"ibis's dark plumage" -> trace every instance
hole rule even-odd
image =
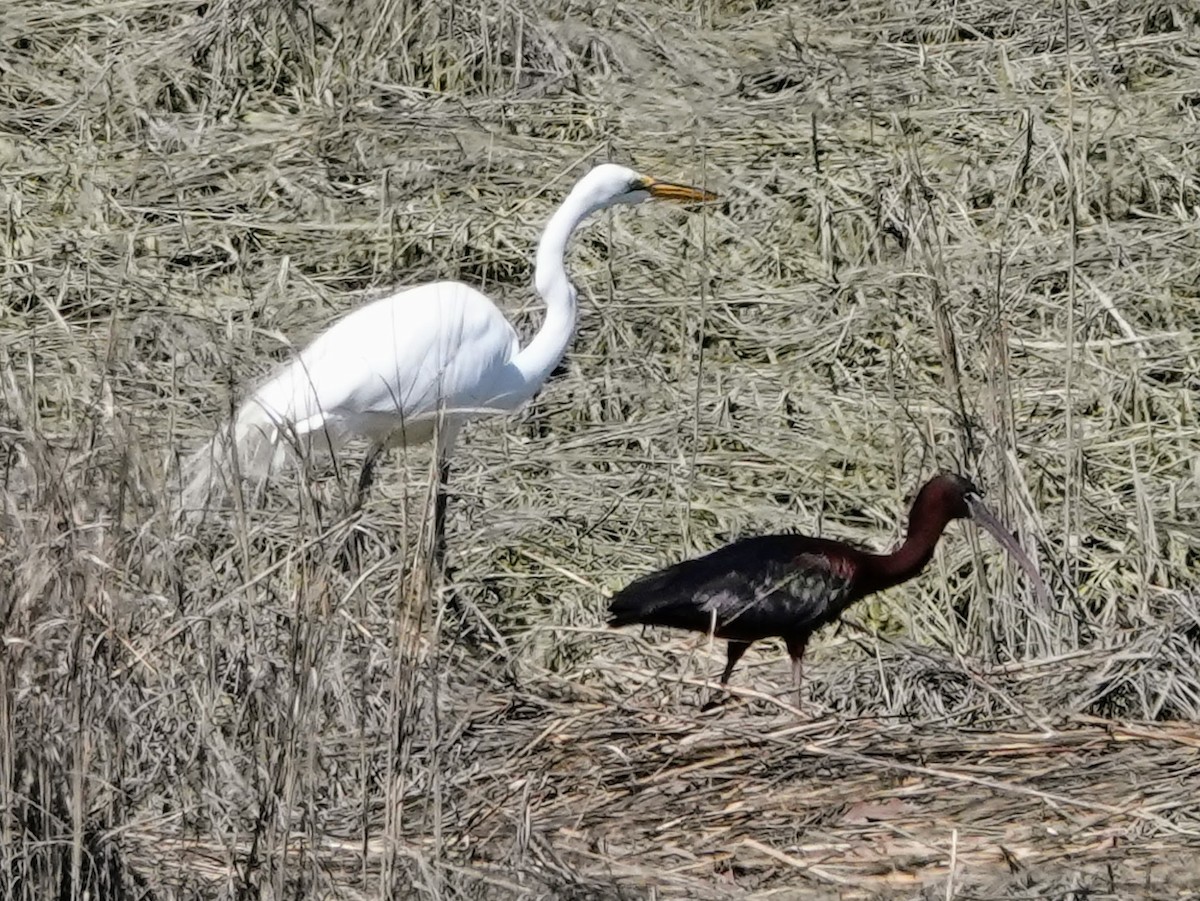
[[[685,561],[642,577],[616,594],[610,602],[610,626],[648,624],[706,632],[728,640],[727,663],[720,682],[725,685],[739,659],[755,640],[781,636],[786,642],[799,692],[803,654],[810,635],[864,596],[903,582],[917,575],[927,564],[946,525],[952,519],[971,518],[989,531],[1011,552],[1033,580],[1041,598],[1046,598],[1045,586],[1015,540],[984,508],[977,489],[965,477],[942,473],[923,486],[912,507],[906,541],[891,554],[878,555],[835,541],[798,535],[771,535],[744,539],[696,559]]]

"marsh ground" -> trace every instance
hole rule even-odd
[[[0,17],[0,393],[1,878],[7,898],[268,898],[1191,897],[1197,886],[1200,596],[1200,173],[1200,16],[1192,3],[841,2],[361,2],[17,0]],[[457,454],[450,531],[453,584],[428,581],[420,554],[428,459],[393,456],[363,517],[343,516],[357,461],[277,484],[264,502],[180,531],[165,517],[175,458],[203,441],[247,387],[338,315],[394,286],[457,277],[486,289],[528,334],[540,321],[530,264],[540,226],[576,177],[598,158],[718,189],[724,203],[696,213],[650,207],[602,215],[576,238],[570,261],[583,306],[579,334],[553,383],[518,417],[476,423]],[[979,536],[955,526],[924,577],[862,606],[811,648],[809,711],[801,720],[773,698],[788,688],[781,647],[755,648],[736,678],[737,702],[701,715],[722,651],[693,636],[603,630],[604,593],[647,569],[751,532],[796,528],[886,549],[901,536],[907,499],[939,467],[972,473],[1036,558],[1055,595],[1049,612]],[[346,572],[335,560],[351,528],[364,534],[361,566]]]

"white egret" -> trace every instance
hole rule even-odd
[[[313,452],[336,453],[352,438],[366,439],[368,452],[358,487],[358,503],[369,486],[377,457],[390,447],[415,445],[436,438],[439,469],[434,522],[435,545],[440,553],[450,452],[463,422],[478,414],[514,411],[534,396],[561,360],[576,327],[576,293],[565,268],[566,245],[575,228],[592,213],[615,204],[634,204],[655,198],[686,202],[716,199],[705,190],[655,179],[618,165],[601,164],[582,177],[553,215],[543,233],[536,252],[535,287],[546,304],[545,321],[524,348],[515,330],[490,298],[464,283],[447,281],[412,287],[373,302],[341,318],[237,406],[233,419],[185,463],[182,503],[186,515],[222,495],[237,475],[259,485],[288,458]]]

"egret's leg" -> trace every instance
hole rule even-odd
[[[361,509],[374,480],[376,464],[382,452],[382,448],[377,446],[370,449],[365,459],[356,488],[351,512],[356,512]]]
[[[445,532],[445,524],[448,501],[448,484],[451,470],[450,459],[461,426],[459,422],[450,419],[440,423],[436,435],[437,470],[434,497],[434,508],[432,562],[434,569],[448,578],[449,573],[445,566],[446,551]]]
[[[438,471],[437,483],[435,488],[433,534],[433,562],[436,569],[440,571],[445,571],[446,544],[445,539],[445,525],[448,497],[448,484],[451,468],[449,458],[444,458],[440,463]]]
[[[382,447],[372,447],[365,458],[352,499],[349,513],[350,517],[361,511],[373,482],[377,462],[382,452]],[[360,568],[364,546],[363,535],[357,526],[352,525],[350,533],[336,558],[343,571]]]

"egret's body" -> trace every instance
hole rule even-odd
[[[350,439],[363,439],[374,449],[427,443],[440,428],[446,446],[471,412],[514,410],[532,395],[531,385],[517,365],[521,344],[513,327],[485,295],[460,282],[440,282],[406,290],[368,305],[346,316],[311,343],[295,360],[258,389],[250,400],[262,413],[256,416],[248,405],[237,423],[261,431],[238,444],[245,449],[261,443],[258,453],[247,455],[247,474],[263,477],[283,462],[297,441],[306,450],[337,451]],[[282,440],[281,428],[292,432],[293,442]]]
[[[490,299],[465,283],[438,282],[403,290],[344,316],[242,402],[235,414],[232,429],[225,428],[188,461],[184,508],[202,507],[233,479],[233,461],[240,476],[260,483],[295,453],[338,452],[350,439],[365,439],[369,450],[360,485],[360,498],[378,454],[390,447],[416,445],[438,436],[438,452],[444,478],[448,457],[463,422],[477,414],[515,411],[538,392],[566,351],[576,325],[576,294],[565,269],[566,244],[577,226],[593,212],[611,205],[638,203],[655,197],[684,201],[712,199],[706,191],[651,179],[621,166],[603,164],[582,177],[552,217],[537,247],[535,287],[547,305],[544,324],[523,348],[516,331]]]

